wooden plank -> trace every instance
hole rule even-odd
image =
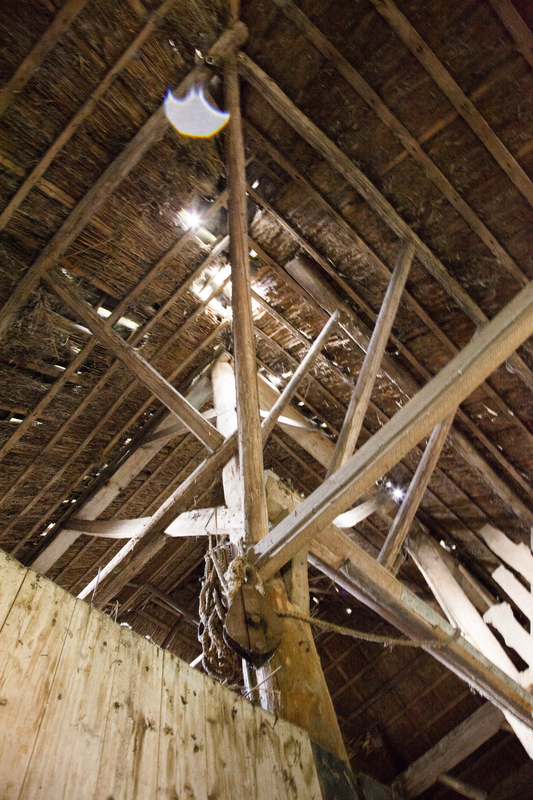
[[[75,607],[68,638],[52,683],[50,694],[19,800],[40,800],[44,797],[53,797],[57,800],[72,800],[92,797],[94,792],[101,753],[120,635],[120,628],[110,618],[86,604],[64,596],[66,604]]]
[[[311,22],[292,0],[271,0],[281,8],[287,17],[292,20],[313,44],[323,56],[327,58],[387,127],[391,130],[410,156],[416,161],[424,172],[491,251],[496,258],[522,286],[527,280],[519,266],[458,192],[423,149],[417,140],[393,113],[361,75]],[[533,66],[533,37],[520,18],[523,30],[522,40],[530,39],[529,52],[526,46],[521,51],[525,56],[527,51],[530,62]],[[498,14],[497,6],[514,8],[509,0],[490,0]]]
[[[87,0],[68,0],[56,15],[52,23],[19,66],[14,74],[5,84],[0,91],[0,117],[4,113],[11,103],[15,95],[20,93],[31,77],[70,26],[73,21],[85,6]]]
[[[334,454],[328,469],[328,476],[332,475],[354,452],[368,406],[374,385],[390,334],[414,254],[414,243],[409,240],[403,246],[387,289],[357,381],[352,394],[341,432],[338,438]]]
[[[118,76],[125,68],[132,58],[136,56],[140,48],[177,0],[165,0],[158,9],[151,14],[146,23],[128,47],[79,109],[55,141],[36,165],[11,199],[0,216],[0,230],[4,229],[16,211],[34,186],[38,184],[44,174],[56,156],[92,112],[97,103]]]
[[[128,539],[141,533],[145,526],[151,518],[145,516],[144,518],[121,520],[99,520],[93,521],[73,518],[69,522],[64,530],[82,532],[89,535],[105,538],[122,539]]]
[[[512,661],[454,578],[439,554],[437,544],[429,540],[411,537],[410,552],[432,590],[439,603],[452,622],[474,645],[488,659],[516,681],[520,682],[520,676]],[[533,730],[527,728],[506,710],[504,714],[529,755],[533,758]]]
[[[150,797],[156,794],[157,785],[163,651],[155,647],[140,636],[123,626],[117,652],[117,662],[110,700],[106,714],[107,720],[94,798],[112,797],[116,800],[129,800],[134,797]]]
[[[188,429],[212,452],[223,442],[224,438],[165,378],[132,347],[121,338],[74,289],[58,271],[45,275],[46,282],[79,319],[86,325],[105,347],[109,349],[135,376],[152,393],[171,411],[176,414]]]
[[[533,590],[533,555],[530,549],[524,542],[516,543],[511,541],[503,532],[491,525],[487,524],[480,531],[480,535],[495,554],[521,575],[529,584]]]
[[[463,91],[392,0],[371,0],[375,7],[426,70],[448,99],[485,146],[496,162],[507,175],[518,190],[531,205],[533,205],[533,185],[525,172],[494,132]]]
[[[204,678],[207,769],[207,798],[235,798],[244,797],[255,800],[257,787],[253,754],[246,739],[254,735],[253,725],[255,721],[254,709],[249,702],[231,693],[217,682]]]
[[[25,568],[15,559],[0,549],[0,632],[8,615],[27,574],[27,568]]]
[[[533,66],[533,33],[529,28],[511,1],[512,0],[489,0],[494,10],[514,40],[518,51],[522,54],[532,68]]]
[[[203,675],[166,651],[164,655],[159,754],[157,800],[174,800],[178,798],[193,798],[197,800],[207,800],[207,765],[205,699],[205,679]]]
[[[529,667],[533,667],[533,636],[526,631],[514,616],[512,608],[506,601],[492,606],[483,616],[484,621],[491,624],[502,636],[507,646],[515,650],[526,663]]]
[[[498,585],[502,587],[506,593],[513,601],[526,617],[533,623],[533,596],[513,574],[504,565],[500,565],[491,575]]]
[[[24,731],[24,736],[5,736],[0,751],[0,795],[3,800],[18,800],[48,699],[55,672],[67,638],[73,611],[73,603],[65,603],[65,592],[57,586],[29,570],[11,608],[0,634],[0,683],[2,696],[0,706],[0,726],[2,731]]]
[[[238,428],[236,385],[235,375],[232,366],[226,361],[219,359],[213,368],[211,374],[213,393],[214,409],[216,413],[216,426],[223,436],[227,437],[234,433]],[[230,508],[241,509],[241,537],[244,527],[242,497],[242,482],[237,457],[233,457],[224,467],[222,473],[224,497],[226,505]]]
[[[435,782],[438,776],[451,770],[499,731],[504,721],[503,713],[491,703],[486,703],[476,711],[408,767],[394,782],[393,787],[399,791],[408,800],[419,795]]]
[[[269,575],[273,574],[336,517],[359,498],[389,469],[402,458],[448,414],[511,353],[533,332],[533,282],[520,292],[469,344],[387,423],[344,465],[259,543],[255,544],[250,553],[252,561]]]
[[[240,73],[258,90],[272,107],[354,187],[397,236],[403,239],[412,239],[416,245],[416,254],[430,273],[450,295],[467,316],[478,326],[484,326],[488,321],[486,315],[456,280],[452,277],[443,264],[402,218],[375,186],[333,142],[297,108],[272,80],[247,56],[241,52],[238,57]],[[533,388],[533,372],[517,354],[511,354],[510,359],[514,370],[529,388]]]
[[[108,167],[83,198],[77,204],[60,228],[27,271],[3,307],[0,317],[0,338],[4,335],[15,320],[26,299],[38,284],[41,277],[58,262],[72,243],[96,214],[120,183],[136,165],[155,142],[164,135],[169,125],[161,106],[144,124],[120,154]],[[214,60],[222,60],[246,39],[247,33],[245,24],[239,23],[234,28],[224,32],[209,51],[208,56]],[[205,68],[197,67],[176,87],[176,95],[184,93],[192,81],[203,76]]]
[[[239,78],[235,61],[231,58],[226,65],[224,80],[226,107],[230,114],[228,126],[226,167],[229,193],[228,203],[232,289],[233,328],[239,445],[239,465],[241,481],[241,502],[244,513],[244,539],[248,542],[260,541],[268,531],[268,519],[263,479],[263,443],[260,423],[251,297],[251,285],[249,261],[245,161],[240,103]]]
[[[431,435],[430,439],[409,486],[399,510],[391,527],[378,557],[378,562],[382,564],[388,569],[393,569],[404,542],[434,470],[452,424],[455,415],[454,411],[436,426]]]

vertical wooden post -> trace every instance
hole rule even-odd
[[[438,424],[434,429],[398,512],[391,527],[377,560],[387,569],[392,569],[403,544],[438,460],[455,415],[455,410]]]
[[[354,452],[375,381],[405,284],[414,253],[414,243],[410,240],[405,243],[392,275],[371,339],[346,415],[333,457],[328,470],[328,477],[347,461]]]
[[[263,447],[260,422],[251,300],[247,230],[245,162],[240,107],[239,79],[234,59],[229,59],[225,69],[225,85],[226,107],[230,114],[227,139],[227,168],[229,197],[228,201],[230,244],[230,257],[232,273],[232,295],[234,350],[236,379],[240,471],[242,482],[242,498],[244,513],[244,534],[246,543],[258,542],[268,533],[268,522],[263,473]]]

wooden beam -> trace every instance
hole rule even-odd
[[[455,410],[450,415],[440,422],[434,429],[398,512],[391,527],[381,551],[377,560],[387,569],[392,569],[401,550],[404,541],[408,533],[438,460],[455,415]]]
[[[227,170],[229,197],[228,202],[230,245],[234,350],[238,424],[239,462],[241,481],[241,501],[244,513],[244,540],[249,543],[261,540],[268,531],[268,518],[263,476],[263,446],[259,409],[252,312],[248,236],[245,161],[240,104],[239,77],[235,61],[231,59],[226,63],[224,80],[226,105],[230,115],[227,138]],[[232,7],[232,14],[238,13],[238,3]]]
[[[165,0],[158,9],[151,14],[143,27],[128,47],[79,109],[71,120],[30,173],[11,199],[0,215],[0,230],[4,229],[16,211],[34,186],[38,184],[40,180],[56,156],[92,112],[98,102],[132,58],[136,56],[141,47],[176,2],[176,0]]]
[[[487,800],[487,792],[464,782],[450,775],[443,774],[438,777],[438,782],[454,790],[454,791],[471,800]]]
[[[444,175],[415,138],[360,74],[341,54],[298,7],[292,0],[272,0],[298,27],[323,56],[328,59],[377,116],[392,132],[413,159],[489,249],[496,258],[522,286],[528,280],[519,266]],[[490,0],[493,6],[508,5],[515,11],[509,0]],[[533,44],[529,51],[530,62],[533,66]],[[533,34],[528,33],[533,43]],[[522,21],[523,28],[527,31],[526,27]]]
[[[408,767],[393,783],[393,787],[407,800],[419,795],[437,781],[439,775],[448,772],[474,752],[499,731],[505,719],[501,711],[489,701],[482,706]]]
[[[414,254],[414,244],[408,240],[404,245],[400,254],[384,298],[365,358],[354,389],[332,460],[328,469],[328,477],[347,461],[354,452],[380,365],[383,357]]]
[[[533,586],[533,555],[529,547],[524,542],[516,543],[511,541],[503,532],[491,525],[487,524],[481,528],[480,535],[494,553],[525,578],[532,588]]]
[[[456,630],[366,553],[343,534],[328,532],[327,536],[314,540],[311,544],[310,562],[347,592],[375,611],[414,641],[439,641],[442,646],[434,647],[423,645],[424,649],[485,697],[518,718],[529,730],[533,729],[533,696],[490,661],[461,636],[455,638]]]
[[[466,347],[387,423],[347,462],[304,502],[298,511],[288,517],[251,550],[250,556],[256,565],[272,574],[276,571],[338,515],[359,498],[389,469],[403,457],[468,395],[533,332],[533,281],[519,293]]]
[[[314,343],[312,344],[303,360],[291,377],[281,394],[273,405],[267,417],[262,423],[261,428],[263,443],[265,443],[276,424],[280,415],[283,411],[290,403],[297,391],[304,377],[315,361],[332,333],[337,327],[339,315],[336,311],[329,319]]]
[[[448,99],[481,141],[500,167],[507,175],[518,190],[529,203],[533,206],[533,184],[522,168],[511,154],[449,73],[392,0],[370,0],[377,10],[418,60]]]
[[[510,0],[489,0],[495,12],[498,16],[515,42],[517,50],[523,55],[531,67],[533,67],[533,33],[527,25],[524,20]]]
[[[2,116],[13,100],[14,96],[22,91],[24,87],[63,35],[68,29],[73,21],[86,5],[87,0],[68,0],[59,11],[50,26],[21,63],[12,77],[8,80],[0,91],[0,116]]]
[[[520,676],[512,661],[454,578],[438,552],[438,545],[427,538],[411,537],[410,552],[427,581],[440,605],[452,621],[477,648],[500,669],[516,681],[520,683]],[[508,721],[531,758],[533,758],[533,731],[527,728],[507,710],[504,712]]]
[[[161,106],[144,124],[120,154],[108,167],[87,193],[78,203],[32,265],[28,269],[3,307],[0,319],[0,339],[13,323],[31,292],[35,289],[43,275],[54,266],[122,181],[138,163],[154,143],[164,135],[170,125]],[[222,61],[237,47],[245,41],[247,34],[246,26],[239,22],[235,27],[224,32],[209,51],[208,56],[215,61]],[[205,76],[206,67],[196,67],[176,88],[177,95],[185,91],[193,80]]]
[[[171,411],[176,414],[186,427],[212,452],[223,442],[224,438],[176,389],[135,350],[123,340],[69,284],[58,271],[45,275],[46,282],[61,299],[91,331],[107,349],[126,366],[141,383],[147,388]]]
[[[402,218],[375,186],[335,144],[304,114],[296,107],[271,78],[247,56],[241,52],[238,57],[239,68],[244,77],[253,85],[273,108],[336,170],[354,187],[395,234],[402,239],[412,239],[416,246],[416,254],[428,271],[439,283],[477,327],[485,325],[489,320],[482,310],[446,269],[444,265]],[[513,353],[509,358],[514,370],[531,390],[533,388],[533,372],[517,354]]]

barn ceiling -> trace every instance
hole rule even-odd
[[[216,358],[233,355],[224,132],[211,139],[184,138],[169,126],[160,109],[167,88],[184,89],[190,71],[209,62],[208,91],[213,103],[224,109],[223,70],[215,45],[227,25],[225,4],[216,0],[66,0],[6,0],[0,20],[0,302],[4,304],[0,325],[0,546],[26,564],[46,565],[46,575],[76,595],[86,588],[125,544],[67,526],[75,518],[115,521],[151,517],[208,455],[204,443],[181,425],[160,438],[168,410],[136,368],[136,353],[210,418],[209,371]],[[253,319],[259,381],[264,395],[283,388],[335,310],[343,317],[291,404],[324,448],[306,448],[287,425],[277,425],[264,450],[265,466],[305,498],[325,481],[328,453],[334,446],[404,239],[415,241],[415,254],[360,434],[360,448],[533,279],[533,16],[527,4],[505,0],[426,1],[358,0],[347,4],[317,0],[241,0],[241,18],[249,32],[238,59],[245,145]],[[461,404],[416,516],[417,527],[439,544],[481,605],[509,598],[491,575],[501,562],[479,534],[488,522],[516,543],[530,543],[533,509],[533,342],[530,338]],[[354,770],[364,770],[386,785],[483,705],[483,699],[423,650],[384,647],[317,631],[317,645]],[[195,622],[206,537],[169,538],[107,600],[106,610],[190,661],[200,653]],[[496,800],[527,798],[533,773],[521,744],[505,726],[452,771]],[[391,625],[311,568],[312,613],[368,631],[394,633]],[[376,486],[394,514],[422,457],[426,438],[388,472]],[[355,542],[376,558],[388,531],[387,517],[374,512],[349,532]],[[443,613],[409,554],[404,554],[398,580]],[[224,505],[220,470],[183,510]],[[419,796],[444,800],[460,797],[451,787],[435,784]],[[133,458],[140,465],[124,484],[114,477]],[[508,652],[519,670],[525,665],[513,650]]]

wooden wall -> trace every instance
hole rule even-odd
[[[125,627],[117,625],[111,619],[0,551],[0,800],[122,800],[286,800],[319,800],[321,795],[308,736],[299,729],[259,709]]]

